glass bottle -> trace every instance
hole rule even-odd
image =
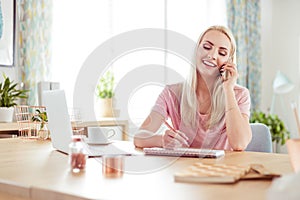
[[[85,170],[86,165],[87,155],[84,154],[84,150],[82,142],[82,138],[79,136],[75,136],[72,138],[72,142],[69,145],[69,158],[70,170],[74,173],[78,173]]]
[[[48,139],[49,135],[49,131],[47,125],[47,123],[46,125],[43,121],[40,125],[40,130],[39,128],[38,135],[39,139],[44,140]]]

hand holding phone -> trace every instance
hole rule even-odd
[[[230,73],[229,70],[225,70],[224,67],[228,62],[232,62],[232,57],[229,57],[227,62],[223,64],[220,68],[220,70],[221,76],[222,76],[224,81],[225,81],[230,77]]]
[[[230,74],[228,70],[224,70],[223,74],[221,75],[225,78],[223,79],[226,80],[229,78]]]
[[[224,70],[224,66],[227,64],[223,64],[220,69],[220,73],[223,78],[224,82],[225,81],[229,78],[230,74],[228,70]]]

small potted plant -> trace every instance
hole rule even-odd
[[[114,90],[113,92],[114,86],[114,74],[111,72],[113,71],[107,71],[100,79],[96,89],[96,95],[99,100],[100,106],[100,117],[113,117],[113,104]]]
[[[41,139],[47,139],[49,135],[49,131],[46,125],[47,125],[48,120],[46,111],[41,111],[40,109],[36,109],[35,112],[35,113],[32,117],[32,121],[34,122],[38,122],[40,126],[38,130],[38,137]]]
[[[261,111],[254,111],[251,116],[250,121],[251,123],[255,123],[257,122],[262,123],[266,125],[270,128],[271,135],[272,137],[272,141],[276,143],[277,144],[281,145],[281,146],[285,144],[288,138],[289,140],[290,136],[290,133],[286,128],[284,123],[277,115],[273,114],[267,114]]]
[[[3,72],[3,76],[4,80],[0,85],[0,122],[10,122],[13,120],[14,106],[17,105],[16,101],[20,99],[27,98],[27,90],[17,89],[18,84],[11,81]]]

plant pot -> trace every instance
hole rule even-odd
[[[99,103],[100,111],[99,113],[100,117],[113,117],[113,109],[112,98],[105,98],[103,99],[99,99]]]
[[[281,145],[275,141],[272,142],[273,153],[280,153],[280,149]]]
[[[0,122],[11,122],[13,121],[14,107],[0,107]]]

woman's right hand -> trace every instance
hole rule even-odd
[[[177,131],[175,132],[171,130],[166,130],[164,134],[162,136],[162,144],[163,148],[171,148],[169,149],[184,147],[189,147],[188,138],[183,132]]]

